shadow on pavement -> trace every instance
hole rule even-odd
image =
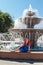
[[[7,59],[3,58],[0,58],[0,60],[12,61],[10,62],[14,61],[12,62],[16,61],[15,62],[25,63],[24,62],[32,64],[35,63],[43,62],[43,60],[19,60],[11,59],[5,58]]]

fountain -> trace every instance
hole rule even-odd
[[[24,28],[19,29],[21,28],[17,29],[13,29],[15,28],[8,30],[11,32],[12,30],[12,32],[16,31],[17,35],[18,33],[17,34],[18,30],[20,34],[22,32],[21,36],[22,34],[25,39],[26,34],[30,40],[31,44],[31,48],[34,48],[35,46],[35,44],[38,38],[37,37],[36,38],[37,34],[42,33],[41,36],[43,33],[43,29],[34,29],[34,26],[42,21],[43,21],[43,18],[38,16],[38,10],[34,9],[33,10],[31,5],[30,3],[29,9],[24,10],[23,15],[23,16],[18,18],[18,22],[22,22],[22,23],[27,25],[27,28],[23,29]],[[39,34],[39,36],[40,36],[40,35]]]

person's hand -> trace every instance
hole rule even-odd
[[[30,50],[30,45],[29,47],[29,52]]]

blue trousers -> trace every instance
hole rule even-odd
[[[27,52],[28,50],[28,45],[23,45],[25,46],[20,47],[20,52]]]

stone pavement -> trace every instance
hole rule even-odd
[[[14,61],[8,60],[1,60],[0,58],[0,65],[43,65],[43,61],[41,59],[40,61],[34,60],[36,61],[32,60],[12,60]]]

